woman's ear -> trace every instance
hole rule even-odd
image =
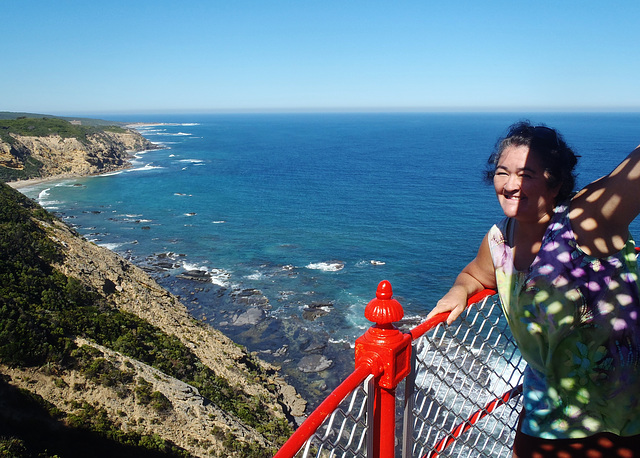
[[[554,203],[558,204],[558,196],[561,190],[563,184],[562,180],[557,182],[558,183],[552,184],[554,180],[548,172],[549,171],[545,171],[545,176],[549,190],[553,193]]]

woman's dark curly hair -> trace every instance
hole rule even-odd
[[[494,151],[488,159],[485,180],[492,183],[496,168],[502,153],[508,146],[528,146],[536,155],[544,166],[547,177],[547,185],[552,188],[560,186],[556,200],[556,204],[568,199],[573,194],[576,178],[574,170],[578,157],[557,131],[543,125],[534,126],[528,121],[523,121],[511,125],[506,136],[498,141]]]

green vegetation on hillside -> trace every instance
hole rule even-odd
[[[19,118],[56,118],[68,121],[78,121],[82,123],[82,125],[89,126],[124,126],[128,123],[125,122],[83,117],[70,117],[39,113],[19,112],[14,112],[0,111],[0,120],[13,120]]]
[[[98,133],[103,131],[126,132],[126,129],[118,126],[88,126],[71,124],[70,122],[60,118],[52,118],[46,117],[40,118],[18,117],[20,118],[9,120],[0,120],[0,138],[11,145],[15,140],[8,134],[12,133],[24,136],[42,136],[59,135],[64,138],[76,138],[80,141],[86,143],[88,135]]]
[[[145,387],[123,374],[118,374],[99,354],[77,348],[73,337],[81,336],[152,366],[171,376],[197,387],[202,395],[262,433],[275,444],[281,444],[292,432],[287,423],[272,416],[261,399],[252,398],[240,389],[232,386],[199,361],[195,354],[176,337],[165,334],[158,328],[132,314],[122,312],[112,307],[98,292],[89,290],[77,280],[66,276],[52,267],[52,262],[61,260],[62,252],[56,244],[46,236],[46,231],[33,218],[51,222],[53,217],[35,203],[4,184],[0,183],[0,361],[11,366],[25,367],[51,365],[63,368],[80,368],[88,378],[104,384],[120,384],[123,390],[137,391],[138,398],[164,409],[171,408],[166,399],[145,391]],[[233,446],[244,446],[243,456],[271,456],[274,450],[265,450],[253,445],[237,443]],[[255,377],[263,377],[258,365],[248,357],[242,362],[250,367]],[[88,428],[111,437],[110,429],[102,431],[100,426],[89,424]]]
[[[150,458],[189,457],[188,453],[156,436],[138,434],[133,432],[125,433],[116,427],[108,418],[105,411],[86,404],[76,406],[72,415],[66,416],[51,404],[29,391],[16,388],[0,378],[0,399],[4,408],[0,411],[0,457],[23,458],[54,458],[85,457],[90,456],[96,458]],[[10,416],[10,412],[19,412],[18,416]]]

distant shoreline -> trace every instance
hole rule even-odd
[[[62,180],[66,179],[79,178],[93,175],[73,175],[62,174],[46,177],[42,177],[19,180],[4,183],[17,190],[50,182]]]
[[[37,177],[6,182],[5,183],[14,189],[18,190],[50,182],[68,179],[74,179],[95,176],[99,176],[107,173],[111,173],[126,170],[132,167],[131,161],[137,153],[139,153],[150,150],[142,150],[138,151],[129,151],[129,156],[125,165],[115,170],[111,170],[103,172],[88,174],[61,174],[45,177]],[[138,127],[145,127],[165,125],[165,123],[148,123],[141,122],[137,123],[132,123],[125,126],[126,128],[135,129]],[[141,134],[140,135],[152,143],[156,147],[152,149],[164,149],[163,145],[152,142]]]
[[[133,123],[125,124],[125,128],[129,128],[134,129],[141,127],[150,127],[157,126],[168,125],[167,123],[157,122],[151,123],[153,122],[137,122]]]

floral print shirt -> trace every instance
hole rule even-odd
[[[610,432],[624,436],[640,434],[640,289],[634,242],[630,236],[625,246],[620,252],[605,258],[594,258],[583,252],[577,244],[568,215],[568,205],[559,205],[545,233],[539,253],[527,271],[517,271],[514,266],[509,233],[511,221],[508,217],[490,229],[489,240],[502,307],[520,351],[528,365],[525,375],[523,403],[526,411],[521,431],[532,436],[549,439],[580,438],[600,432]]]

